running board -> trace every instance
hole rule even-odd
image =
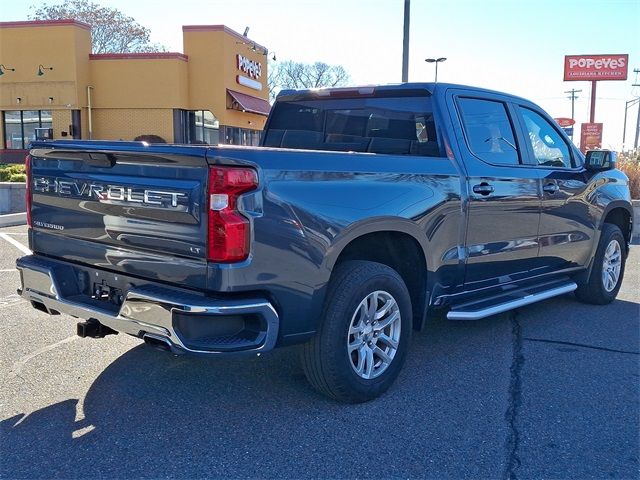
[[[576,283],[568,280],[563,280],[565,281],[531,287],[510,292],[506,294],[488,299],[483,299],[453,306],[446,316],[450,320],[477,320],[504,312],[543,300],[574,291],[577,287]]]

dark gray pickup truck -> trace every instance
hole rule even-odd
[[[627,177],[615,168],[615,154],[607,151],[588,152],[586,160],[549,116],[529,101],[502,93],[457,85],[424,83],[374,87],[281,92],[273,108],[260,147],[152,145],[136,142],[61,141],[33,143],[28,162],[29,243],[34,254],[18,259],[22,294],[35,308],[50,314],[64,313],[80,319],[78,335],[96,338],[121,331],[178,354],[231,355],[266,352],[278,346],[302,343],[302,362],[311,385],[339,401],[358,402],[376,398],[392,384],[405,360],[412,330],[421,328],[432,309],[443,309],[450,320],[475,320],[575,290],[578,299],[599,305],[613,301],[621,285],[632,227],[632,211]]]

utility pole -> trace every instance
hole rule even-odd
[[[410,0],[404,0],[404,22],[403,45],[403,52],[402,75],[402,82],[408,82],[409,60],[409,44],[410,10]]]
[[[636,127],[636,131],[634,145],[634,150],[638,150],[638,143],[640,128],[640,99],[638,102],[638,114]],[[640,69],[635,69],[633,70],[636,75],[636,81],[632,86],[636,87],[640,87],[640,85],[637,80],[638,76],[638,73],[640,73]]]
[[[581,90],[571,89],[573,90],[563,92],[572,94],[568,97],[571,101],[571,119],[574,120],[574,104],[575,100],[579,97],[575,94],[583,91]]]

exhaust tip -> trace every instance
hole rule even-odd
[[[151,334],[145,333],[142,338],[145,343],[150,346],[157,349],[165,351],[172,352],[172,345],[170,341],[166,338],[158,336]]]

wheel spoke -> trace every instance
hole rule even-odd
[[[377,308],[378,294],[377,292],[373,292],[368,298],[368,303],[366,315],[369,320],[373,319]]]
[[[380,310],[377,311],[374,316],[374,320],[379,320],[385,316],[389,311],[392,307],[393,308],[396,304],[395,300],[391,299],[388,299]]]
[[[373,351],[372,349],[367,347],[366,350],[366,365],[365,369],[364,374],[366,378],[371,378],[372,372],[373,372],[374,362]]]
[[[357,338],[356,340],[348,345],[348,351],[350,355],[353,351],[362,347],[364,343],[362,339],[361,338]]]
[[[381,334],[378,338],[378,341],[382,341],[383,342],[390,347],[394,349],[398,349],[398,342],[392,338],[385,334]]]
[[[360,375],[362,376],[364,371],[365,363],[366,359],[366,355],[365,351],[366,347],[363,347],[358,350],[358,361],[356,366],[355,367],[356,372]]]
[[[385,351],[380,348],[380,347],[376,346],[373,351],[383,362],[383,363],[387,364],[387,365],[391,363],[392,359]]]
[[[386,318],[378,322],[379,323],[375,326],[375,330],[378,331],[384,330],[386,328],[397,320],[398,320],[400,316],[399,311],[395,311],[390,315]]]

